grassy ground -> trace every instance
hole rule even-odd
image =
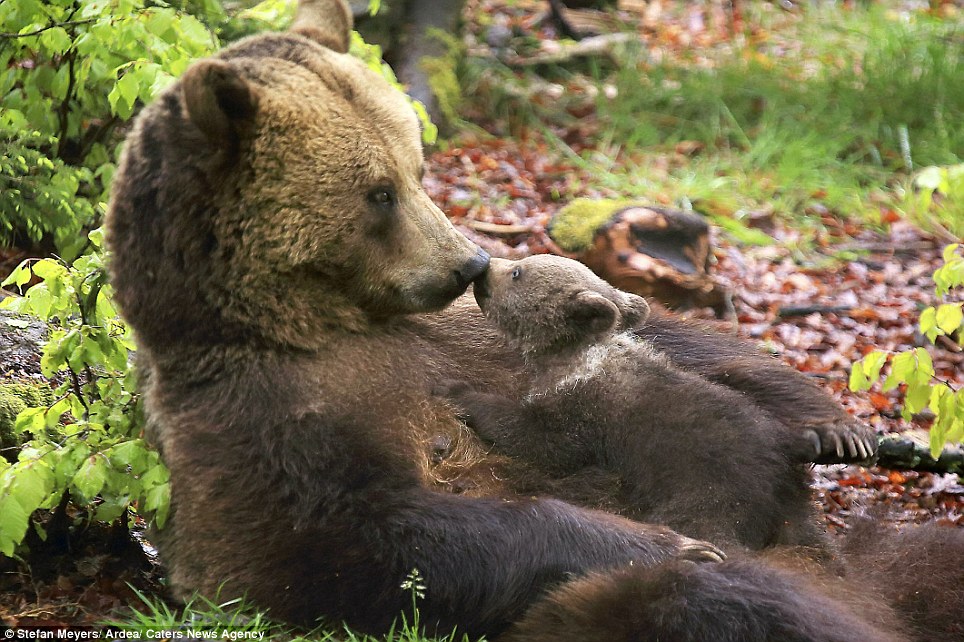
[[[146,639],[146,631],[168,631],[179,632],[185,637],[220,639],[260,639],[285,640],[293,642],[471,642],[468,637],[454,633],[445,637],[427,638],[418,633],[419,625],[417,610],[414,621],[409,623],[403,618],[387,635],[377,638],[359,634],[343,628],[322,628],[308,632],[294,630],[285,625],[272,621],[267,614],[260,612],[239,600],[232,600],[220,604],[200,597],[196,598],[182,608],[174,609],[164,602],[156,598],[140,595],[142,602],[129,617],[108,623],[115,629],[141,635],[141,639]]]
[[[715,217],[739,221],[754,212],[770,210],[805,227],[818,219],[812,212],[838,214],[881,226],[905,216],[946,237],[964,237],[964,172],[948,181],[934,197],[935,169],[918,178],[927,167],[952,167],[964,163],[964,22],[959,14],[937,15],[891,2],[851,8],[834,3],[808,5],[805,14],[790,14],[769,3],[748,3],[743,30],[735,35],[729,25],[694,24],[689,5],[670,6],[664,20],[646,30],[645,46],[623,54],[617,70],[589,72],[594,105],[574,108],[569,97],[514,111],[552,127],[578,125],[586,134],[572,154],[599,185],[624,194],[696,208]],[[568,90],[586,80],[557,70],[554,79]],[[523,84],[532,82],[533,74],[512,74],[502,79]],[[705,42],[709,45],[697,49],[680,32]]]

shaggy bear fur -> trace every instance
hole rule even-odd
[[[717,549],[669,531],[548,499],[510,501],[452,496],[430,489],[422,454],[424,431],[458,431],[448,408],[431,398],[427,390],[440,373],[473,371],[479,379],[495,379],[492,369],[471,359],[472,346],[431,339],[436,318],[408,319],[406,313],[433,311],[457,297],[486,266],[488,257],[456,232],[419,186],[422,164],[418,123],[402,97],[359,61],[310,39],[325,30],[302,29],[304,11],[292,33],[254,37],[196,64],[142,114],[128,140],[113,195],[108,224],[117,297],[140,342],[139,363],[150,370],[146,395],[152,431],[172,475],[172,517],[158,541],[176,591],[247,595],[278,618],[309,625],[322,616],[344,620],[364,631],[384,631],[409,599],[401,584],[417,568],[430,588],[420,607],[426,624],[480,635],[508,624],[544,587],[585,571],[683,558],[719,560]]]
[[[533,383],[521,402],[455,382],[444,392],[464,413],[470,426],[502,452],[533,461],[548,473],[563,477],[594,464],[616,472],[622,483],[632,518],[665,524],[694,537],[759,549],[777,544],[823,546],[808,483],[808,472],[801,463],[809,452],[806,440],[730,389],[679,369],[631,332],[650,314],[644,299],[613,288],[580,263],[557,256],[539,255],[512,262],[494,258],[486,275],[475,286],[475,296],[486,317],[526,356]]]
[[[869,599],[864,603],[853,595],[827,594],[825,587],[814,586],[798,574],[767,567],[755,562],[735,560],[704,568],[688,562],[671,562],[654,567],[626,569],[614,573],[593,575],[561,586],[537,604],[499,642],[895,642],[906,639],[884,606],[875,608]]]
[[[426,626],[496,634],[550,587],[587,572],[650,565],[677,558],[718,560],[715,548],[668,530],[549,499],[522,498],[523,491],[545,479],[523,461],[488,456],[446,403],[430,394],[442,379],[458,379],[508,395],[526,386],[521,359],[488,328],[472,301],[454,301],[487,266],[488,257],[456,231],[420,187],[423,164],[418,123],[403,96],[345,52],[350,20],[344,1],[306,0],[291,32],[251,37],[195,64],[140,115],[128,138],[114,183],[107,225],[116,298],[137,336],[151,436],[172,473],[172,514],[157,543],[178,594],[247,595],[276,617],[310,625],[320,617],[342,619],[365,631],[383,631],[410,597],[400,584],[417,567],[429,589],[419,605]],[[679,344],[665,350],[675,360],[702,349],[689,328],[666,321]],[[586,477],[567,491],[591,504],[606,498]],[[776,386],[789,389],[806,379],[787,368],[774,368]],[[828,397],[808,389],[799,403],[834,408]],[[711,372],[730,356],[685,367]],[[741,358],[741,369],[769,360],[756,354]]]
[[[887,527],[881,520],[865,517],[856,522],[844,540],[843,552],[848,562],[848,577],[858,585],[873,588],[882,596],[882,602],[889,603],[920,641],[964,642],[964,529],[932,523],[915,526],[906,526],[899,532]]]

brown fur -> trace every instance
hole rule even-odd
[[[561,586],[535,605],[499,642],[897,642],[905,639],[884,606],[861,612],[839,594],[828,594],[823,586],[816,586],[799,574],[768,567],[747,559],[703,568],[687,562],[666,563],[656,567],[627,569],[614,573],[593,575]]]
[[[177,593],[246,594],[277,617],[308,625],[320,617],[344,620],[366,631],[383,631],[410,598],[400,584],[417,567],[429,588],[420,609],[426,627],[494,633],[511,623],[539,594],[573,575],[681,558],[713,558],[714,548],[665,529],[558,502],[518,497],[541,478],[518,460],[487,456],[446,404],[429,393],[440,380],[455,378],[508,394],[520,387],[521,359],[486,326],[472,303],[463,299],[443,310],[486,267],[487,257],[456,231],[420,188],[422,158],[417,121],[403,98],[357,60],[340,53],[347,45],[346,6],[341,1],[312,0],[300,13],[293,33],[255,36],[195,65],[143,112],[129,136],[113,189],[107,227],[117,299],[137,335],[152,437],[172,473],[172,517],[157,541]],[[592,488],[602,477],[590,474],[570,492],[604,502]]]
[[[715,331],[705,324],[695,321],[684,322],[665,314],[653,313],[647,323],[636,329],[636,334],[670,359],[676,367],[695,373],[707,380],[736,390],[790,429],[806,436],[816,446],[807,459],[816,463],[837,463],[869,460],[877,451],[877,437],[872,428],[849,415],[811,380],[747,343]]]
[[[731,390],[674,367],[662,355],[624,331],[643,322],[650,310],[642,298],[614,289],[580,263],[560,257],[543,255],[512,262],[494,259],[485,277],[475,285],[475,295],[485,314],[527,356],[534,383],[521,401],[456,383],[445,392],[466,415],[470,426],[504,453],[532,461],[552,475],[568,476],[590,465],[612,470],[621,478],[632,518],[665,524],[691,536],[758,549],[781,543],[820,547],[827,543],[818,526],[801,454],[808,446],[804,439]]]
[[[898,532],[878,520],[862,517],[847,535],[843,549],[847,559],[850,579],[862,586],[873,587],[896,611],[921,641],[964,642],[964,529],[931,523],[917,526],[907,526]]]
[[[430,588],[420,607],[427,626],[481,633],[506,626],[544,587],[590,569],[654,563],[674,557],[714,558],[716,549],[670,531],[548,500],[473,499],[433,492],[423,445],[435,434],[459,435],[459,425],[446,406],[428,395],[431,382],[454,372],[494,384],[505,380],[506,368],[474,359],[480,348],[436,329],[461,313],[408,318],[407,313],[429,313],[456,298],[487,264],[487,256],[456,232],[419,186],[422,163],[418,125],[404,99],[355,59],[335,52],[302,35],[293,33],[250,38],[195,66],[143,113],[129,138],[114,190],[108,227],[117,297],[140,341],[139,363],[150,369],[146,394],[153,435],[172,473],[172,518],[158,540],[177,591],[248,595],[276,616],[308,625],[320,617],[343,619],[363,630],[384,631],[408,600],[401,582],[416,567]]]

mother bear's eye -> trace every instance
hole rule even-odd
[[[520,267],[516,267],[512,270],[511,274],[511,278],[514,280],[518,280],[521,276],[522,272],[522,268]]]
[[[393,208],[396,202],[396,196],[394,190],[389,187],[379,187],[370,191],[367,196],[369,202],[381,208]]]

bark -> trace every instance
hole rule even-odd
[[[409,95],[424,104],[433,122],[444,131],[446,124],[439,102],[432,89],[429,76],[424,66],[425,58],[441,58],[450,53],[446,44],[433,34],[437,31],[459,38],[463,0],[410,0],[406,8],[401,36],[401,46],[395,49],[394,59],[389,61]]]

